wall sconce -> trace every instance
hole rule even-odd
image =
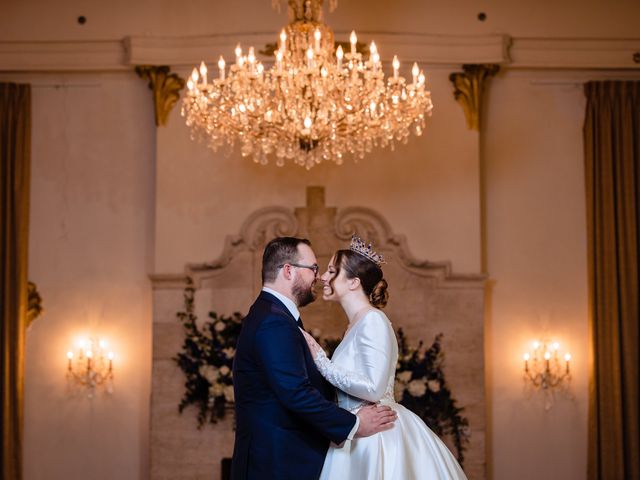
[[[71,351],[67,352],[68,365],[67,370],[67,379],[68,385],[86,389],[88,398],[94,398],[96,387],[104,386],[107,393],[113,393],[113,367],[114,353],[110,351],[107,352],[107,342],[103,339],[98,340],[93,338],[89,340],[81,339],[76,352]]]
[[[571,354],[567,352],[563,355],[564,363],[560,358],[560,345],[558,342],[545,340],[543,341],[537,340],[532,343],[533,351],[525,353],[523,357],[524,363],[524,379],[527,386],[535,390],[542,391],[545,397],[545,409],[548,410],[552,407],[555,391],[561,390],[567,392],[571,378],[570,368]]]

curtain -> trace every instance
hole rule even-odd
[[[584,131],[586,192],[587,196],[588,256],[589,272],[592,367],[590,382],[589,434],[588,480],[622,479],[640,480],[640,426],[638,389],[640,384],[639,275],[638,261],[640,212],[640,82],[626,81],[588,82],[585,86],[587,101]]]
[[[1,312],[0,364],[2,380],[1,391],[2,426],[1,464],[2,480],[18,480],[22,478],[22,447],[25,334],[27,318],[28,298],[27,262],[30,167],[30,122],[31,100],[30,86],[11,83],[0,83],[0,200],[1,204],[0,227],[0,292]]]

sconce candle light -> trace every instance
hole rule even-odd
[[[567,352],[564,356],[564,365],[560,358],[560,344],[555,341],[543,341],[537,340],[532,343],[533,351],[525,353],[523,357],[524,363],[524,378],[527,385],[537,390],[542,390],[545,395],[545,407],[547,410],[551,408],[553,401],[554,391],[561,388],[567,389],[569,385],[571,378],[570,364],[571,360],[571,354]]]
[[[107,351],[107,342],[103,339],[98,340],[94,339],[87,340],[81,339],[78,343],[78,347],[76,353],[72,351],[67,352],[68,365],[67,366],[67,380],[69,385],[86,389],[88,398],[94,398],[96,387],[104,386],[107,393],[113,393],[113,363],[115,356],[112,351]]]

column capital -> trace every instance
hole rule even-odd
[[[180,97],[180,92],[185,85],[185,81],[175,73],[170,73],[170,66],[163,66],[140,65],[135,67],[136,74],[141,78],[150,80],[148,85],[153,94],[156,126],[163,126],[167,124],[169,114]]]
[[[484,90],[487,83],[490,78],[497,74],[500,67],[496,64],[467,64],[462,66],[464,72],[454,72],[448,77],[454,86],[454,97],[463,108],[469,129],[480,131],[480,121],[482,110],[482,102]]]

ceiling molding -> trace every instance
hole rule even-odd
[[[417,62],[425,64],[504,63],[509,62],[508,51],[510,41],[509,37],[501,35],[479,36],[441,36],[427,35],[360,32],[360,40],[366,43],[375,38],[382,60],[390,61],[395,54],[404,62]],[[242,35],[232,34],[206,37],[178,38],[129,37],[126,41],[128,48],[128,62],[133,65],[142,64],[164,64],[178,67],[196,65],[203,59],[207,62],[215,62],[221,54],[232,59],[234,48],[239,42],[243,47],[254,46],[257,51],[263,49],[269,42],[273,43],[277,37],[267,34]],[[266,64],[272,58],[260,56]]]
[[[512,38],[506,35],[458,36],[362,32],[361,39],[364,43],[375,38],[383,60],[389,61],[394,53],[406,64],[416,61],[425,66],[476,64],[501,64],[504,68],[559,69],[594,69],[639,70],[640,64],[634,62],[634,54],[640,53],[640,39],[554,39]],[[179,70],[196,65],[203,59],[208,62],[215,62],[220,54],[231,60],[236,43],[246,46],[254,45],[258,51],[275,38],[271,33],[213,35],[204,37],[130,37],[117,41],[0,42],[0,71],[26,72],[77,71],[115,71],[129,70],[136,65],[168,65]],[[271,58],[261,57],[266,64]],[[338,39],[347,34],[336,33]]]
[[[98,71],[131,70],[125,61],[126,57],[123,41],[56,41],[54,42],[0,42],[0,71],[14,71],[19,72],[38,71],[42,72],[59,71]]]
[[[634,62],[634,54],[640,51],[640,39],[547,39],[521,38],[514,41],[510,51],[512,62],[508,67],[515,68],[535,68],[590,69],[640,69],[640,64]]]

